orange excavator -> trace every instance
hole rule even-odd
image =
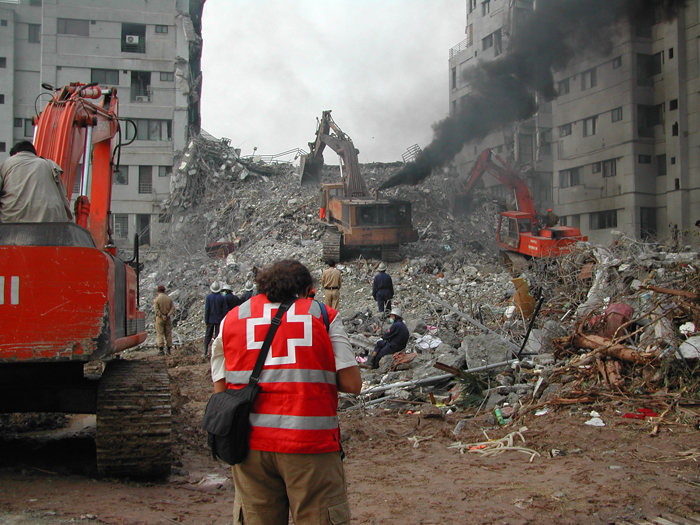
[[[517,270],[523,267],[528,259],[533,258],[555,257],[570,252],[574,244],[587,241],[587,237],[582,235],[578,228],[557,225],[547,226],[540,225],[540,217],[535,208],[534,202],[526,182],[515,172],[492,150],[487,149],[479,155],[468,175],[458,181],[454,194],[457,198],[468,195],[485,173],[489,173],[514,193],[516,210],[501,212],[497,229],[497,242],[502,251],[504,262]]]
[[[146,340],[145,314],[138,309],[138,242],[134,243],[134,259],[126,262],[117,257],[109,226],[113,170],[121,147],[117,89],[102,89],[95,84],[74,83],[59,89],[43,84],[53,96],[36,120],[34,145],[38,155],[55,161],[63,170],[62,179],[70,200],[75,178],[80,176],[80,195],[75,202],[75,222],[27,223],[0,223],[0,413],[33,412],[56,412],[96,415],[97,464],[99,473],[106,476],[159,477],[170,472],[171,455],[170,446],[171,429],[170,392],[167,371],[161,366],[119,359],[119,353]],[[77,172],[82,157],[83,171]]]
[[[320,185],[321,220],[327,227],[323,240],[323,259],[339,261],[356,252],[378,252],[381,258],[387,262],[400,260],[399,245],[417,241],[418,233],[412,226],[411,205],[409,201],[379,196],[377,192],[370,192],[360,172],[357,150],[352,141],[331,118],[331,110],[323,111],[316,133],[316,141],[309,143],[310,153],[302,156],[299,169],[302,185]],[[333,183],[321,183],[324,161],[323,152],[327,145],[341,158],[342,181]]]

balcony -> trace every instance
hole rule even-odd
[[[463,51],[465,51],[471,44],[469,43],[469,39],[467,38],[449,50],[449,58],[452,58]]]
[[[131,87],[131,97],[130,101],[133,103],[148,103],[152,102],[152,95],[150,85],[149,87],[143,88]]]

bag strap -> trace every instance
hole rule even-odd
[[[277,329],[281,323],[281,319],[285,313],[291,306],[294,302],[294,300],[283,302],[280,306],[275,317],[273,318],[262,346],[248,384],[253,387],[257,386],[266,357]]]
[[[329,318],[327,310],[325,304],[317,301],[319,305],[327,333],[329,330]]]

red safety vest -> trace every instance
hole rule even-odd
[[[318,303],[309,299],[299,299],[286,312],[276,333],[264,365],[259,382],[261,389],[255,401],[250,419],[251,423],[250,448],[255,450],[290,453],[326,453],[340,450],[337,414],[337,390],[335,360],[331,344]],[[271,322],[279,307],[279,303],[270,303],[265,295],[260,293],[227,314],[222,333],[225,361],[227,388],[241,388],[247,384]],[[330,322],[336,317],[338,311],[327,307]]]

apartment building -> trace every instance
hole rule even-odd
[[[533,93],[540,107],[532,119],[507,126],[476,144],[467,144],[454,161],[459,174],[467,173],[477,154],[491,147],[523,174],[540,209],[553,208],[563,223],[577,227],[594,242],[607,243],[613,240],[615,230],[640,239],[677,239],[681,242],[698,241],[692,234],[694,222],[700,218],[700,154],[698,52],[700,45],[700,25],[698,21],[698,0],[693,0],[674,22],[665,22],[659,14],[641,26],[620,28],[607,54],[583,48],[554,78],[558,97],[546,103],[540,94]],[[509,39],[537,13],[537,3],[531,0],[466,0],[466,39],[450,50],[450,95],[451,113],[456,113],[461,99],[471,93],[471,85],[463,74],[485,62],[497,61],[509,53]],[[507,191],[492,180],[487,182],[496,194]]]
[[[169,195],[170,175],[176,154],[186,146],[188,137],[200,131],[199,97],[201,84],[201,16],[204,0],[16,0],[0,0],[0,156],[0,163],[6,158],[13,143],[33,137],[32,119],[42,108],[50,97],[41,85],[62,86],[74,82],[98,82],[100,86],[116,87],[119,100],[119,115],[132,123],[121,122],[122,143],[134,141],[121,149],[118,169],[114,174],[112,198],[112,229],[115,242],[119,248],[131,247],[135,233],[140,234],[141,244],[147,245],[157,241],[170,215],[161,212],[160,203]]]

